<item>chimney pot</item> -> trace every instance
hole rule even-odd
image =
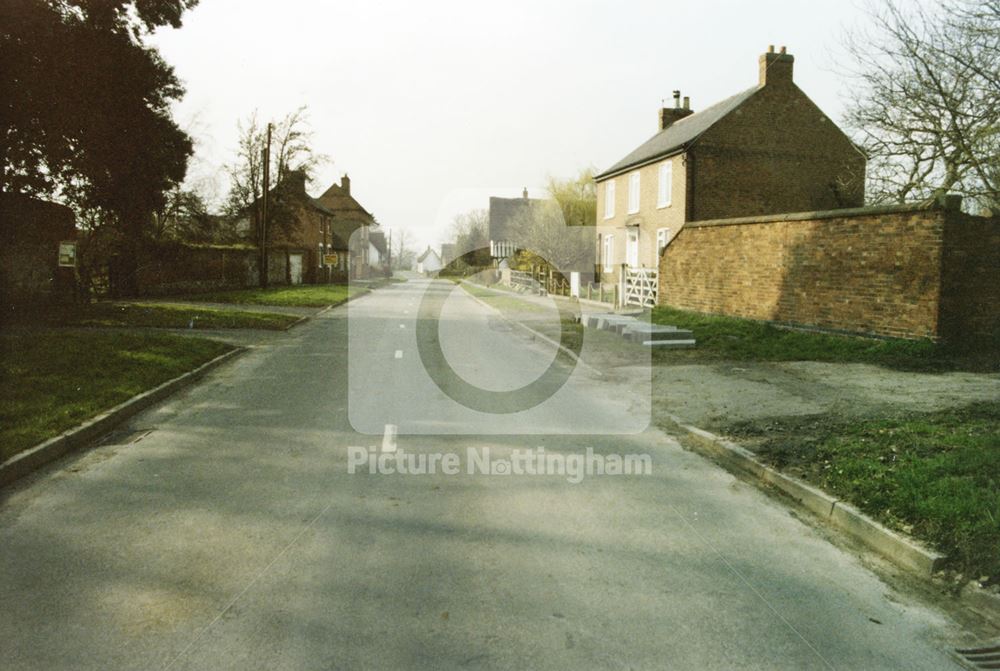
[[[524,187],[522,192],[522,196],[526,201],[529,197],[528,191],[526,187]]]
[[[690,107],[689,97],[684,98],[683,108],[681,105],[680,91],[674,91],[675,96],[673,108],[661,107],[658,116],[658,124],[660,132],[669,126],[683,118],[693,113]]]
[[[768,53],[774,53],[774,45],[772,44],[768,46]]]
[[[759,85],[764,86],[770,84],[791,84],[793,80],[793,73],[794,55],[787,53],[786,47],[782,46],[780,53],[775,53],[771,44],[768,51],[759,57]]]
[[[341,179],[341,188],[346,194],[350,195],[350,190],[351,184],[350,179],[347,173],[344,173]]]

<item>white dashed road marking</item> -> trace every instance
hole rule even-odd
[[[397,425],[387,424],[385,426],[382,444],[382,452],[396,452],[396,440],[398,429]]]

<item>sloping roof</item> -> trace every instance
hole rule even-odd
[[[316,209],[322,213],[331,216],[335,216],[334,212],[325,206],[318,199],[310,197],[307,193],[304,200],[312,207]]]
[[[423,262],[430,254],[434,254],[440,262],[440,257],[435,250],[428,246],[427,248],[417,259],[418,262]]]
[[[514,198],[489,197],[489,216],[488,231],[489,239],[495,241],[508,240],[513,236],[510,230],[512,222],[527,209],[542,201],[522,197]]]
[[[349,246],[337,232],[330,230],[331,248],[338,250],[348,250]]]
[[[709,107],[675,122],[655,135],[622,159],[595,177],[598,181],[672,153],[689,145],[720,120],[738,108],[760,89],[757,85]]]
[[[374,221],[373,217],[364,207],[339,185],[333,183],[316,201],[336,215],[343,218],[345,214],[355,214],[360,219],[370,223]]]
[[[386,243],[386,238],[384,232],[380,231],[369,231],[369,241],[381,254],[385,254],[387,250]]]

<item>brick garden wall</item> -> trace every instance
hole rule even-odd
[[[997,280],[998,221],[964,216],[953,208],[931,207],[864,208],[688,223],[669,245],[660,260],[660,303],[682,309],[874,335],[915,338],[961,335],[966,329],[997,330]],[[992,252],[984,248],[983,241],[990,240]]]
[[[166,295],[180,293],[256,286],[258,277],[257,259],[258,253],[256,248],[249,247],[195,246],[165,241],[148,250],[139,264],[138,273],[140,290],[143,295]],[[269,266],[269,276],[271,283],[285,284],[285,251],[271,250]]]
[[[955,339],[997,340],[1000,335],[1000,218],[983,218],[954,213],[948,220],[945,230],[942,265],[942,287],[940,329],[943,337]]]

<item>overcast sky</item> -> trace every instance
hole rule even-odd
[[[337,2],[321,0],[201,0],[179,30],[160,30],[153,40],[188,88],[175,113],[178,120],[197,140],[197,154],[189,172],[192,180],[215,176],[221,197],[227,188],[221,166],[234,157],[237,121],[257,109],[263,118],[276,117],[307,104],[316,150],[331,157],[310,188],[315,196],[346,172],[352,177],[352,192],[389,230],[405,230],[414,247],[443,242],[455,211],[486,206],[487,195],[516,195],[527,185],[534,195],[543,195],[546,175],[571,176],[584,166],[606,168],[654,133],[659,102],[679,88],[697,110],[757,83],[757,56],[771,44],[786,45],[795,58],[795,81],[832,118],[840,120],[846,86],[836,72],[843,55],[839,40],[842,29],[857,26],[862,16],[856,4],[842,0],[740,0],[627,2],[532,1],[482,2]]]

